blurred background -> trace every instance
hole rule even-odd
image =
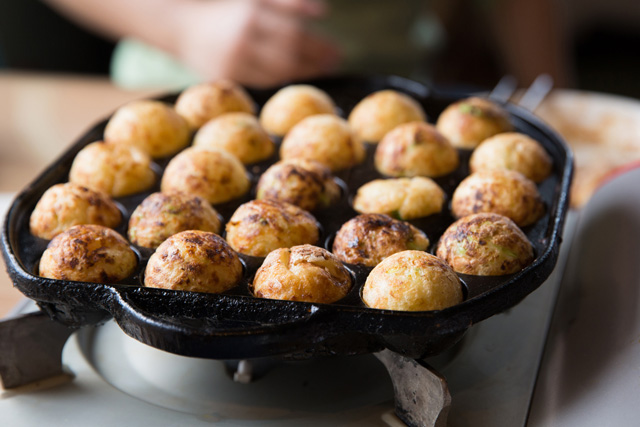
[[[85,131],[125,102],[180,88],[198,81],[230,78],[246,86],[269,86],[317,76],[341,73],[372,73],[397,74],[445,88],[467,91],[492,89],[503,75],[513,75],[524,88],[543,72],[553,76],[556,89],[535,112],[564,137],[574,150],[576,167],[571,196],[575,208],[586,202],[596,189],[618,171],[640,164],[640,0],[0,0],[0,219],[16,195]],[[580,311],[587,329],[577,329],[574,317],[566,330],[589,338],[584,349],[574,346],[579,356],[591,352],[594,318],[607,337],[619,324],[620,316],[610,325],[602,315],[602,286],[595,286],[590,303],[579,307],[595,307],[594,312]],[[6,274],[0,274],[0,318],[9,312],[22,297]],[[578,379],[577,394],[584,392],[585,377],[591,386],[601,371],[586,363],[593,377],[567,374]],[[600,413],[609,416],[612,407],[591,405],[584,414]],[[553,370],[549,384],[559,384],[560,392],[545,394],[553,400],[565,387]],[[606,285],[625,286],[621,274],[614,274]],[[620,287],[610,295],[636,295]],[[624,341],[624,349],[637,341],[637,335]],[[568,360],[553,366],[583,366]],[[632,399],[619,401],[633,412]],[[580,305],[582,300],[568,293],[572,304]],[[567,399],[569,409],[584,408]],[[617,261],[634,258],[629,251]],[[565,352],[567,345],[548,346]],[[610,312],[619,314],[618,308],[609,303]],[[608,246],[626,248],[615,241]],[[609,367],[598,359],[600,369]],[[612,360],[624,360],[616,353]],[[628,368],[620,373],[628,378]]]
[[[532,75],[518,71],[516,64],[530,58],[541,67],[529,66],[532,72],[549,71],[556,79],[557,86],[620,94],[640,99],[640,2],[632,0],[552,0],[539,2],[524,0],[494,0],[416,1],[384,2],[342,1],[325,2],[329,11],[312,17],[322,26],[322,21],[333,21],[328,28],[336,31],[328,36],[341,48],[341,63],[348,62],[350,35],[343,31],[346,26],[357,26],[352,17],[361,22],[356,30],[367,35],[361,39],[370,44],[369,50],[385,50],[385,42],[375,38],[377,33],[394,31],[383,26],[371,12],[373,8],[388,8],[382,15],[398,20],[416,19],[412,10],[408,18],[391,11],[415,9],[417,3],[423,3],[428,13],[421,15],[422,23],[408,36],[414,41],[418,36],[427,53],[420,56],[421,67],[428,72],[417,77],[441,85],[462,85],[484,88],[491,87],[506,73],[515,74],[523,86],[528,84]],[[82,11],[78,12],[75,5],[88,2],[61,0],[40,1],[32,0],[3,0],[0,4],[0,69],[42,71],[106,76],[113,72],[112,56],[120,38],[143,33],[114,27]],[[151,13],[137,27],[166,28],[167,24]],[[540,53],[554,48],[559,57],[549,70],[544,70],[545,60]],[[400,48],[398,38],[396,56],[390,55],[388,63],[397,63],[409,55],[416,56],[415,52]],[[412,74],[379,64],[373,67],[362,62],[361,69],[385,72],[394,71],[398,74]],[[530,38],[510,47],[504,47],[524,33]],[[144,86],[145,82],[123,80],[123,85],[131,87]],[[148,80],[148,84],[160,87],[167,86],[165,81]],[[288,0],[270,0],[272,4],[296,3]],[[511,11],[501,11],[505,4],[514,4]],[[159,1],[156,8],[176,2]],[[352,4],[351,11],[344,12],[344,4]],[[118,20],[118,13],[104,18]],[[196,78],[211,78],[195,72]],[[154,45],[153,40],[147,38],[146,44]],[[532,5],[548,3],[544,8]],[[346,71],[359,71],[356,66]],[[115,1],[113,5],[128,3]],[[334,70],[345,71],[338,66]]]

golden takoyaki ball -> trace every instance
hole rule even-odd
[[[104,132],[104,139],[109,142],[133,145],[155,158],[168,156],[174,154],[189,144],[190,133],[188,125],[184,119],[170,106],[160,101],[146,100],[141,100],[129,103],[118,109],[108,122]]]
[[[355,138],[346,120],[332,114],[324,114],[307,117],[294,126],[285,137],[280,148],[280,155],[282,159],[291,159],[296,158],[301,159],[314,160],[324,164],[334,171],[346,169],[362,162],[365,157],[365,149],[362,143]]]
[[[424,177],[414,177],[412,178],[380,179],[371,181],[359,188],[353,202],[354,209],[360,213],[379,213],[388,215],[401,220],[406,220],[424,217],[441,212],[445,197],[445,193],[432,179]]]
[[[407,250],[414,250],[425,251],[429,245],[429,241],[425,233],[406,222],[394,219],[386,215],[378,214],[362,214],[346,222],[337,233],[334,240],[332,251],[341,261],[353,264],[360,264],[372,267],[376,265],[385,258],[395,253]]]
[[[434,126],[424,122],[411,122],[396,127],[385,135],[376,148],[375,157],[375,164],[378,171],[386,176],[418,176],[439,177],[452,172],[458,167],[459,161],[458,152],[441,133],[436,130]]]
[[[250,164],[269,158],[275,150],[274,143],[260,125],[256,117],[248,113],[237,112],[223,114],[204,124],[195,135],[193,146],[202,148],[222,149],[234,155],[244,164]]]
[[[512,131],[513,127],[510,122],[508,112],[498,105],[486,99],[476,97],[472,97],[451,104],[442,112],[437,121],[436,126],[439,131],[446,136],[455,147],[470,149],[474,148],[484,140],[499,133]]]
[[[133,146],[99,141],[90,144],[83,148],[75,157],[69,173],[69,181],[82,186],[106,193],[113,197],[119,197],[141,192],[150,188],[156,182],[156,175],[152,168],[150,155]]]
[[[248,255],[259,257],[263,257],[275,249],[304,244],[315,244],[319,238],[318,222],[310,213],[294,205],[279,200],[254,200],[241,205],[234,213],[226,225],[226,239],[232,248],[238,252]]]
[[[503,275],[518,272],[530,264],[533,260],[533,249],[525,234],[521,231],[513,221],[504,216],[492,213],[480,213],[461,218],[450,226],[442,236],[438,244],[437,256],[443,259],[456,271],[463,274],[487,276]]]
[[[222,238],[213,233],[199,230],[187,230],[171,236],[161,244],[151,256],[145,270],[144,285],[148,287],[187,291],[217,293],[221,293],[238,285],[242,277],[243,268],[238,256]]]
[[[66,183],[53,185],[42,195],[30,217],[30,230],[33,235],[45,239],[50,239],[69,228],[76,225],[85,224],[94,224],[113,228],[119,226],[123,216],[117,206],[108,195],[73,183]]]
[[[422,251],[407,250],[387,257],[372,270],[367,278],[362,291],[362,298],[366,305],[373,308],[407,311],[441,310],[463,302],[462,284],[456,274],[444,261],[433,255]]]
[[[265,259],[261,267],[257,271],[253,283],[253,291],[256,297],[273,299],[322,303],[332,303],[341,299],[347,295],[352,286],[352,278],[349,272],[335,256],[323,248],[306,244],[289,248],[281,248],[270,253]]]
[[[191,146],[180,153],[170,161],[166,168],[161,181],[161,191],[165,193],[174,192],[184,192],[198,196],[213,204],[222,203],[244,195],[250,189],[250,182],[246,170],[240,161],[234,156],[222,150],[199,149]]]
[[[471,214],[483,212],[493,212],[509,217],[519,226],[523,227],[534,223],[544,215],[545,208],[535,183],[518,172],[505,170],[487,170],[473,173],[463,180],[456,189],[452,197],[452,212],[457,219]]]
[[[306,117],[318,114],[335,114],[336,110],[336,106],[330,96],[325,92],[313,86],[307,85],[291,85],[281,89],[272,96],[264,105],[260,114],[260,123],[267,132],[273,135],[279,136],[283,136],[288,133],[290,129]]]
[[[103,226],[86,224],[74,226],[59,234],[50,241],[40,260],[39,267],[39,275],[50,279],[104,283],[111,283],[119,281],[131,275],[137,266],[137,257],[135,253],[129,246],[128,242],[114,230]]]
[[[128,235],[130,241],[139,246],[150,248],[155,248],[170,236],[182,231],[191,230],[200,230],[220,234],[221,222],[215,209],[205,200],[197,196],[181,192],[165,193],[158,192],[150,195],[135,209],[129,220]]]
[[[181,93],[176,102],[175,107],[176,111],[183,117],[184,117],[192,129],[198,129],[208,121],[225,113],[234,112],[245,112],[251,114],[255,114],[255,104],[247,92],[242,87],[231,81],[227,80],[219,80],[219,81],[197,84],[186,89]]]
[[[354,131],[359,140],[371,143],[376,143],[382,139],[385,134],[401,124],[416,121],[426,121],[426,115],[418,102],[409,96],[394,90],[382,90],[371,94],[360,101],[351,112],[348,119],[349,124]]]
[[[341,194],[341,190],[328,167],[315,161],[300,159],[280,160],[267,169],[262,175],[257,185],[257,199],[274,199],[290,203],[309,211],[330,206],[338,200]]]
[[[552,159],[539,142],[528,136],[517,132],[507,132],[496,135],[485,140],[473,151],[470,160],[470,168],[472,172],[483,170],[503,169],[512,170],[519,172],[536,183],[542,182],[551,174],[552,164]]]

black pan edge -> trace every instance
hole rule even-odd
[[[557,164],[557,182],[545,232],[545,245],[533,264],[499,285],[456,306],[442,311],[410,313],[371,309],[357,306],[328,305],[281,301],[265,301],[243,296],[227,295],[218,296],[153,290],[139,287],[55,281],[38,277],[29,272],[16,252],[19,236],[17,231],[42,193],[51,185],[63,181],[76,153],[89,141],[101,138],[104,121],[92,128],[16,197],[3,224],[2,249],[8,272],[17,288],[27,296],[35,300],[53,318],[72,327],[99,324],[112,316],[126,333],[142,342],[163,350],[188,356],[212,358],[241,358],[280,355],[296,358],[375,352],[387,347],[406,356],[418,358],[439,353],[454,344],[470,326],[515,305],[543,283],[552,271],[557,260],[568,203],[569,187],[573,171],[573,156],[566,144],[552,131],[531,113],[510,104],[505,106],[519,123],[544,136]],[[394,76],[348,76],[316,80],[309,82],[322,88],[328,85],[354,85],[363,91],[386,88],[393,88],[410,94],[423,103],[430,101],[430,97],[453,98],[445,93],[438,93],[416,82]],[[267,99],[275,89],[251,92],[255,99]],[[150,310],[159,301],[163,301],[163,308]],[[176,99],[174,94],[161,98],[170,101]]]

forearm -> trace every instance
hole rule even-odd
[[[326,73],[334,68],[339,59],[339,52],[332,42],[308,29],[307,22],[324,16],[327,10],[322,0],[219,0],[213,1],[191,0],[44,0],[68,17],[91,30],[113,39],[133,37],[168,53],[205,79],[231,78],[244,84],[265,86],[289,80],[302,79]]]
[[[109,39],[116,40],[126,37],[133,37],[144,41],[168,52],[174,52],[178,49],[176,45],[175,34],[179,33],[177,26],[184,8],[189,6],[190,0],[71,0],[44,0],[49,5],[78,24]]]

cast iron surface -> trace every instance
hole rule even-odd
[[[360,291],[370,269],[349,265],[357,283],[346,298],[332,305],[258,299],[252,296],[249,284],[262,259],[242,256],[245,267],[244,282],[227,293],[220,295],[151,289],[142,286],[144,267],[152,251],[142,248],[133,248],[139,253],[139,267],[133,276],[118,284],[102,284],[62,281],[42,278],[36,275],[38,261],[48,242],[29,234],[29,217],[40,196],[52,185],[67,181],[69,168],[77,152],[87,144],[101,139],[106,120],[97,124],[17,196],[3,224],[2,247],[9,273],[18,289],[33,300],[54,319],[71,327],[98,324],[112,317],[127,334],[149,345],[171,352],[188,356],[231,359],[280,355],[295,358],[304,358],[336,354],[355,354],[379,351],[386,348],[408,357],[419,358],[438,353],[455,343],[471,325],[513,306],[543,283],[553,269],[558,255],[562,229],[568,204],[568,190],[572,172],[572,156],[565,144],[533,115],[512,105],[505,105],[516,128],[541,142],[554,160],[553,175],[538,186],[547,208],[546,217],[524,230],[534,246],[536,258],[533,264],[517,274],[499,277],[460,276],[465,286],[465,302],[442,311],[420,312],[401,312],[366,308],[360,298]],[[310,82],[331,94],[345,118],[357,102],[373,91],[390,88],[405,92],[420,102],[432,123],[445,107],[459,97],[435,92],[416,82],[395,77],[338,77]],[[345,191],[338,205],[314,214],[323,226],[320,245],[330,249],[333,236],[342,224],[357,214],[350,206],[350,196],[364,183],[380,176],[372,165],[374,146],[369,146],[365,164],[337,175]],[[425,231],[434,246],[444,229],[453,221],[447,205],[443,213],[410,222]],[[458,182],[467,175],[469,152],[461,151],[461,167],[451,174],[436,180],[450,197]],[[149,192],[116,199],[125,214],[125,219],[117,231],[126,236],[128,218],[138,204],[150,193],[159,190],[159,182]],[[253,198],[254,190],[241,199],[215,206],[226,221],[239,205]],[[277,153],[272,159],[249,167],[254,186],[261,172],[277,159]],[[278,88],[250,92],[258,106],[262,105]],[[156,162],[159,175],[170,159],[161,159]],[[161,98],[167,102],[174,102],[175,94]]]

